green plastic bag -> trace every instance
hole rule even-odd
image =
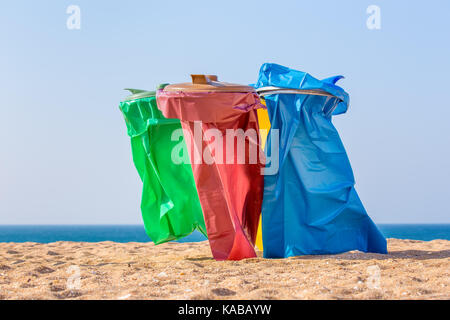
[[[206,227],[193,176],[192,170],[187,152],[181,156],[186,157],[181,164],[175,164],[171,158],[172,149],[184,141],[172,141],[171,137],[174,130],[181,129],[180,121],[176,119],[166,119],[158,109],[156,103],[155,92],[131,89],[126,89],[134,93],[119,104],[124,116],[131,142],[133,161],[143,183],[141,210],[146,232],[153,242],[157,244],[179,239],[190,234],[196,229],[206,236]]]

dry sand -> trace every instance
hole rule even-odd
[[[212,259],[207,242],[193,243],[169,243],[157,246],[152,244],[134,243],[123,244],[110,242],[89,243],[60,242],[48,244],[26,243],[0,243],[0,299],[450,299],[450,241],[436,240],[430,242],[388,239],[389,255],[354,252],[330,256],[305,256],[274,260],[257,258],[240,261],[227,261],[217,262]],[[77,284],[76,277],[78,270],[82,279]]]

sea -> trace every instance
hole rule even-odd
[[[111,241],[124,243],[131,242],[150,242],[151,240],[146,234],[143,225],[0,225],[0,242],[26,242],[49,243],[59,241],[92,242]],[[450,240],[450,224],[378,224],[379,228],[386,238],[391,238],[421,240],[427,241],[437,239],[441,239]],[[177,242],[197,242],[207,240],[200,232],[196,231],[190,235],[182,239]]]

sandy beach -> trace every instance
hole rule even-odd
[[[264,259],[260,257],[241,261],[227,261],[217,262],[213,260],[207,242],[191,243],[169,243],[156,246],[150,243],[116,243],[112,242],[92,243],[60,242],[48,244],[26,243],[0,243],[0,299],[450,299],[450,241],[436,240],[427,242],[421,241],[388,239],[389,255],[352,252],[330,256],[305,256],[274,260]]]

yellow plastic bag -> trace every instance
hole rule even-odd
[[[265,109],[259,108],[261,109],[257,109],[257,113],[260,132],[261,138],[261,148],[264,149],[270,127],[270,121],[268,113],[269,112]],[[257,248],[261,251],[263,251],[262,231],[262,227],[261,218],[260,219],[257,234],[256,240],[256,244]],[[262,104],[266,105],[264,99],[261,99]]]

